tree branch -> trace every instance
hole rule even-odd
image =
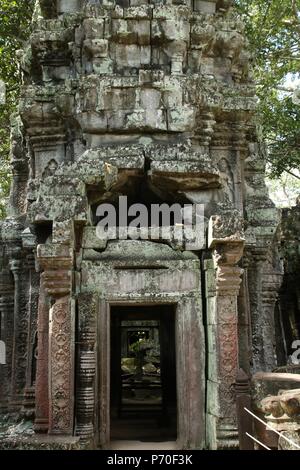
[[[300,25],[299,13],[298,8],[296,2],[296,0],[292,0],[292,9],[296,22]]]
[[[297,175],[290,170],[289,170],[285,168],[284,169],[285,173],[286,172],[297,179],[300,180],[300,176]],[[271,164],[273,165],[274,162],[271,159],[267,158],[266,157],[266,161],[267,161]]]

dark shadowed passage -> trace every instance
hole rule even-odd
[[[111,440],[134,439],[142,441],[157,441],[176,440],[177,435],[176,370],[175,347],[175,317],[174,306],[160,306],[112,307],[111,314]]]

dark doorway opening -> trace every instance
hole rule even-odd
[[[111,306],[111,385],[110,390],[111,414],[111,440],[117,440],[162,441],[177,440],[177,405],[176,382],[175,329],[175,306],[161,305],[157,306]]]

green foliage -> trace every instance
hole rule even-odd
[[[300,0],[236,0],[237,7],[243,17],[246,27],[246,32],[254,60],[254,77],[258,85],[257,92],[259,99],[259,112],[263,135],[268,145],[270,168],[270,176],[274,178],[280,177],[284,171],[291,171],[297,175],[297,170],[300,166],[300,104],[293,103],[292,97],[293,93],[288,86],[292,78],[299,78],[300,64]]]
[[[269,189],[270,194],[276,206],[281,208],[286,207],[291,207],[295,206],[297,198],[300,193],[300,179],[294,177],[287,172],[283,172],[280,178],[267,178],[266,183]]]
[[[17,55],[17,51],[23,47],[24,43],[28,37],[30,29],[30,24],[34,6],[34,0],[0,0],[0,79],[6,83],[6,103],[0,106],[0,218],[5,217],[5,198],[7,198],[9,191],[11,174],[10,173],[9,162],[10,115],[15,111],[17,106],[21,83],[21,76],[18,64]]]

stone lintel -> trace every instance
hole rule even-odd
[[[53,298],[57,298],[71,294],[72,284],[73,252],[68,246],[62,245],[39,245],[37,257],[39,265],[44,271],[44,285],[48,295],[52,296]]]
[[[68,245],[58,244],[50,244],[48,245],[38,245],[37,250],[37,257],[38,263],[41,269],[47,271],[56,271],[60,270],[67,271],[72,269],[73,265],[73,250]]]

